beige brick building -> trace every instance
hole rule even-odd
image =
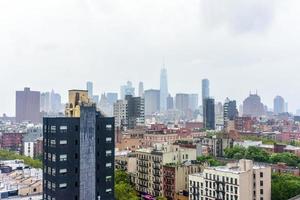
[[[271,200],[271,168],[269,167],[258,165],[253,165],[253,162],[250,160],[240,160],[239,163],[232,163],[222,167],[212,167],[204,169],[203,173],[191,175],[189,176],[190,200],[258,200]]]

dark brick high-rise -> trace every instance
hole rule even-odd
[[[80,106],[80,117],[44,118],[44,139],[43,143],[44,153],[44,180],[43,184],[44,190],[43,199],[67,200],[114,200],[114,118],[103,117],[96,109],[94,105],[90,106]]]

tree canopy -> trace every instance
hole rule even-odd
[[[137,200],[139,199],[136,192],[131,184],[128,176],[126,172],[121,170],[116,170],[115,173],[115,196],[116,200]]]
[[[272,177],[272,200],[287,200],[291,198],[300,194],[300,177],[296,177],[291,175],[283,174],[273,174]]]
[[[17,159],[20,160],[24,160],[24,162],[25,164],[30,166],[34,168],[42,168],[42,161],[41,161],[37,159],[33,159],[29,157],[22,155],[17,154],[17,153],[5,150],[0,150],[0,159],[5,160],[13,160]]]

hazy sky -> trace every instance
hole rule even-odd
[[[101,93],[107,91],[119,91],[120,85],[131,79],[137,88],[139,81],[144,81],[144,89],[159,88],[159,75],[163,57],[165,57],[169,80],[169,89],[172,94],[179,92],[201,93],[201,78],[209,78],[211,82],[211,95],[221,102],[228,96],[241,102],[251,91],[258,90],[264,103],[272,106],[273,96],[282,95],[289,103],[290,112],[300,108],[300,27],[299,0],[133,0],[1,0],[0,5],[0,85],[1,96],[0,113],[14,115],[15,91],[27,86],[35,90],[47,91],[53,88],[66,98],[68,89],[77,88],[84,88],[86,80],[93,80],[95,93]]]

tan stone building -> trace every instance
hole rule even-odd
[[[163,166],[168,163],[172,163],[179,164],[189,160],[196,160],[196,149],[186,148],[182,148],[177,145],[166,145],[160,144],[153,147],[155,148],[140,149],[136,151],[137,163],[136,190],[142,193],[151,195],[155,197],[159,196],[163,196]]]
[[[254,165],[252,161],[243,159],[236,163],[231,163],[226,166],[218,167],[211,167],[204,169],[203,173],[194,174],[189,176],[189,185],[190,193],[189,200],[213,200],[217,199],[232,200],[271,200],[271,168],[266,166],[258,165]]]

